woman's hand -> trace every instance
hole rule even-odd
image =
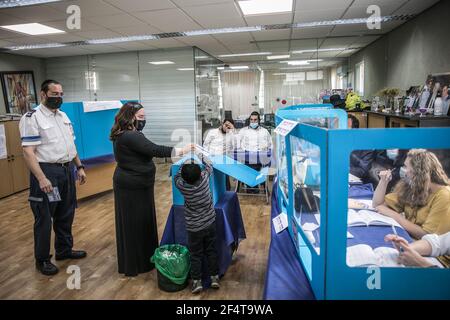
[[[415,250],[411,248],[409,244],[405,244],[407,245],[402,245],[399,255],[398,260],[399,263],[404,265],[407,266],[428,267],[430,267],[434,265],[428,261],[423,257]]]
[[[193,143],[187,145],[181,149],[181,155],[187,154],[191,152],[195,151],[195,144],[191,144]]]
[[[375,208],[375,209],[377,212],[385,216],[387,216],[393,218],[397,215],[399,214],[393,210],[389,208],[385,205],[380,205]]]
[[[388,184],[392,179],[392,174],[391,170],[384,170],[379,172],[380,182],[382,182]]]

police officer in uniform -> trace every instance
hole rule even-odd
[[[74,165],[77,169],[77,178],[81,184],[85,183],[86,177],[83,166],[78,156],[74,141],[75,137],[71,122],[65,113],[59,110],[62,103],[63,90],[61,84],[52,80],[47,80],[42,83],[41,90],[41,104],[34,110],[25,114],[19,124],[25,160],[30,171],[30,192],[29,201],[35,219],[34,228],[34,249],[37,269],[44,275],[55,275],[59,270],[51,261],[50,244],[52,225],[55,233],[55,260],[78,259],[86,257],[86,252],[73,250],[72,226],[76,204],[75,174]]]

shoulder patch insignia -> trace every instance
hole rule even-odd
[[[36,112],[36,110],[32,110],[26,113],[26,117],[31,117],[34,112]]]

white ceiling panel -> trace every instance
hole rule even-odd
[[[333,27],[328,26],[326,27],[309,28],[299,29],[293,29],[292,39],[311,38],[319,38],[328,36],[331,31],[332,31]]]
[[[368,6],[357,7],[352,5],[342,18],[344,19],[365,18],[370,16],[373,14],[368,14],[367,11]],[[387,5],[380,7],[381,9],[381,15],[383,16],[387,16],[392,14],[395,10],[399,8],[400,5]]]
[[[69,42],[82,41],[86,40],[86,39],[80,36],[76,35],[72,33],[67,33],[65,34],[45,35],[40,36],[40,38],[45,39],[49,42]]]
[[[142,43],[147,44],[154,47],[159,48],[170,48],[179,47],[183,47],[187,46],[183,43],[175,39],[167,38],[163,39],[152,40],[142,41]]]
[[[223,43],[226,45],[237,44],[248,44],[252,41],[254,41],[250,32],[243,32],[241,33],[220,34],[218,34],[214,35],[214,38]]]
[[[299,23],[319,21],[326,21],[340,19],[343,14],[345,9],[322,9],[320,10],[300,11],[296,11],[294,17],[294,22]]]
[[[256,41],[275,40],[285,40],[289,39],[290,35],[290,29],[285,29],[283,30],[268,30],[257,32],[252,32],[252,34]]]
[[[297,0],[296,3],[295,11],[313,11],[319,9],[317,8],[338,9],[345,9],[351,4],[353,0]]]
[[[153,10],[172,9],[177,7],[169,0],[133,0],[129,1],[119,0],[103,0],[106,2],[124,11],[128,12],[132,12],[149,11]]]
[[[325,39],[320,47],[324,49],[329,48],[344,47],[348,47],[350,46],[358,40],[358,37],[341,37],[339,38],[331,38]]]
[[[31,6],[12,8],[4,9],[1,11],[5,14],[13,16],[19,18],[15,23],[17,24],[29,22],[43,22],[56,20],[61,19],[66,19],[68,15],[49,6],[45,5],[38,6]]]
[[[18,37],[6,39],[1,39],[9,42],[11,42],[15,45],[35,44],[49,43],[48,42],[48,40],[43,38],[37,37],[33,36],[35,37],[29,38],[31,37]]]
[[[127,27],[114,28],[114,31],[119,33],[125,36],[142,35],[155,34],[162,33],[162,31],[158,29],[145,24],[141,26]]]
[[[292,21],[293,14],[291,13],[281,13],[279,14],[261,15],[249,16],[245,16],[246,23],[250,26],[263,25],[278,24],[282,24],[291,23]]]
[[[322,40],[314,39],[306,39],[304,40],[291,40],[291,50],[308,50],[317,48],[317,46],[321,44]]]
[[[87,31],[83,31],[72,33],[75,35],[79,36],[88,40],[93,39],[101,39],[108,38],[121,37],[122,35],[118,33],[112,31],[105,28],[104,28],[100,30]]]
[[[201,6],[206,5],[218,3],[224,3],[228,2],[233,4],[234,0],[171,0],[172,2],[181,7],[197,6]]]
[[[82,17],[81,20],[80,26],[80,30],[74,29],[68,29],[67,26],[67,21],[65,20],[57,20],[53,21],[45,22],[45,26],[46,25],[62,30],[66,32],[72,32],[91,31],[100,30],[104,29],[104,28],[96,24],[89,21],[85,18]]]
[[[4,40],[0,40],[0,47],[4,47],[14,45],[12,42]]]
[[[93,17],[98,16],[119,14],[124,12],[118,8],[103,1],[99,0],[77,0],[75,1],[65,1],[50,3],[47,5],[60,11],[66,13],[68,6],[72,5],[76,5],[80,7],[81,11],[81,17]],[[128,3],[131,1],[125,1]]]
[[[150,25],[159,29],[165,32],[188,31],[194,30],[201,29],[201,26],[196,23],[180,10],[178,9],[167,9],[169,10],[151,11],[136,13],[132,14]]]
[[[411,0],[394,12],[392,13],[396,15],[411,14],[418,14],[422,12],[432,6],[436,4],[439,0]]]
[[[264,51],[270,51],[268,52],[279,51],[288,51],[289,45],[289,41],[270,41],[266,42],[257,42],[259,48]]]
[[[136,26],[138,27],[147,26],[147,24],[128,14],[124,13],[122,14],[112,15],[95,17],[95,18],[88,19],[88,21],[109,29],[125,27],[132,27]]]

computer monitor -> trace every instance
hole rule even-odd
[[[230,110],[226,110],[225,113],[225,119],[233,119],[232,116],[232,111]]]

